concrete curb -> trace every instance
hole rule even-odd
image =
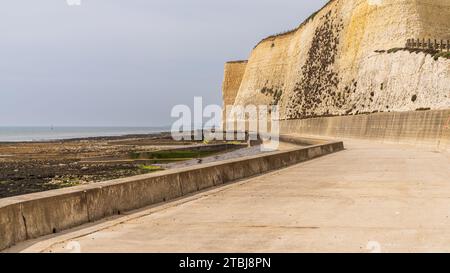
[[[344,146],[342,142],[331,142],[287,151],[277,152],[207,164],[199,166],[172,170],[93,184],[14,197],[0,200],[0,250],[10,247],[20,242],[55,233],[124,212],[168,201],[199,191],[293,165],[342,150]]]
[[[450,109],[445,110],[405,112],[377,113],[365,115],[330,117],[325,117],[297,120],[287,120],[281,121],[281,133],[294,133],[305,135],[344,139],[342,138],[357,139],[379,141],[385,143],[390,143],[407,144],[422,147],[426,147],[439,150],[446,150],[450,151]]]

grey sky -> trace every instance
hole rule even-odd
[[[85,126],[154,126],[171,124],[170,111],[174,104],[193,104],[193,96],[203,96],[205,103],[221,104],[221,85],[223,77],[223,63],[229,60],[247,59],[252,48],[263,37],[295,27],[314,11],[324,5],[327,0],[117,0],[82,0],[82,6],[68,6],[65,0],[4,0],[0,9],[0,126],[52,125]]]

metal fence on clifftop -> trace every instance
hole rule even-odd
[[[443,52],[450,52],[450,40],[446,40],[428,39],[408,39],[406,44],[406,48],[415,49],[433,50]]]

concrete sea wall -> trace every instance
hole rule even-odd
[[[397,112],[393,113],[381,113],[365,115],[333,117],[326,117],[306,119],[290,120],[281,121],[281,129],[282,133],[296,133],[304,135],[317,136],[323,136],[331,138],[347,138],[371,140],[389,143],[409,144],[416,146],[420,146],[435,150],[445,150],[450,151],[450,110],[436,110],[432,111]]]

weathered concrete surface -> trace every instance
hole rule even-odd
[[[289,166],[342,150],[343,142],[331,142],[323,144],[296,148],[253,156],[171,170],[145,175],[121,179],[89,185],[20,196],[11,198],[0,199],[0,250],[6,248],[23,241],[54,233],[86,223],[97,221],[106,217],[147,206],[172,200],[202,190]]]
[[[437,110],[433,111],[417,111],[407,112],[379,113],[367,115],[316,118],[281,121],[281,133],[300,133],[303,135],[318,136],[343,139],[344,138],[350,138],[372,140],[389,143],[394,143],[407,144],[426,147],[438,150],[445,150],[450,151],[450,110]]]
[[[37,252],[63,252],[68,241],[78,241],[82,252],[368,252],[368,246],[384,252],[450,252],[450,154],[420,150],[415,147],[352,141],[346,144],[347,150],[275,172],[205,192],[162,206],[151,208],[100,224],[18,246],[9,251]]]

